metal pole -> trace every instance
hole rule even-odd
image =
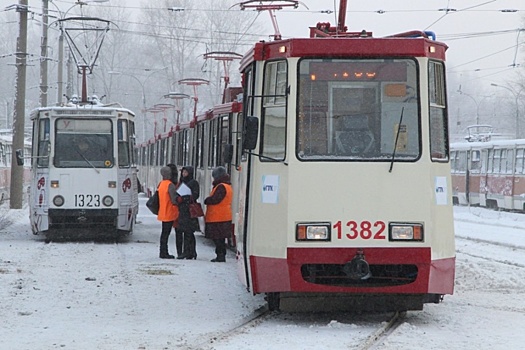
[[[48,35],[48,0],[42,0],[43,4],[42,25],[42,39],[41,46],[40,69],[40,106],[47,106],[48,82],[48,61],[47,57]]]
[[[26,78],[27,25],[28,11],[28,0],[19,0],[19,4],[16,11],[20,13],[19,34],[17,42],[16,64],[17,70],[16,93],[16,105],[13,123],[13,138],[12,145],[11,168],[10,201],[10,209],[21,209],[23,202],[23,184],[24,168],[17,165],[16,153],[15,150],[24,149],[25,102]]]

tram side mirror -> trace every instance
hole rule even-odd
[[[17,149],[15,152],[16,159],[18,167],[24,165],[23,152],[23,150],[21,149]]]
[[[223,147],[223,163],[226,164],[231,163],[233,158],[233,145],[231,144],[225,144]]]
[[[247,150],[252,150],[256,148],[258,136],[258,117],[248,116],[245,120],[245,133],[243,143],[243,148]]]

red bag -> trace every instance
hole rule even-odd
[[[191,219],[192,218],[196,218],[204,216],[204,213],[201,204],[197,202],[194,202],[189,204],[189,210]]]

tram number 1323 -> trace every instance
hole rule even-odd
[[[82,194],[76,194],[75,197],[75,206],[78,207],[100,207],[101,205],[100,195]]]
[[[337,221],[333,226],[337,233],[337,239],[341,239],[345,238],[350,239],[355,239],[359,238],[367,240],[367,239],[382,240],[386,239],[385,232],[386,224],[382,221],[377,221],[373,223],[369,221],[363,221],[359,222],[355,221],[350,221],[346,222],[345,226],[347,226],[349,231],[348,233],[343,233],[344,228],[342,221]]]

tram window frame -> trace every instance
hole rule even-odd
[[[149,157],[148,158],[149,162],[149,166],[155,166],[156,153],[155,150],[155,143],[151,143],[147,145]]]
[[[171,144],[170,163],[173,164],[177,164],[178,146],[178,133],[173,133],[171,137]]]
[[[260,154],[265,157],[260,157],[260,162],[275,162],[284,161],[286,157],[287,147],[287,124],[288,86],[288,64],[287,60],[280,59],[266,62],[264,68],[263,77],[263,87],[261,111],[261,131]],[[278,124],[283,121],[283,125]]]
[[[235,159],[234,157],[235,166],[239,166],[242,161],[246,161],[248,155],[242,151],[243,145],[243,140],[244,120],[244,116],[243,112],[239,112],[236,117],[237,118],[236,123],[236,129],[235,136],[236,140],[235,151]]]
[[[44,119],[40,119],[38,123],[38,132],[37,149],[36,151],[37,155],[37,159],[36,161],[37,167],[45,167],[45,168],[49,167],[50,143],[50,119],[46,118]]]
[[[218,127],[218,123],[217,119],[212,119],[214,120],[210,120],[208,129],[209,133],[209,139],[208,137],[209,142],[208,149],[208,163],[207,165],[209,169],[216,167],[218,163],[217,160],[217,156],[218,152],[217,152],[219,136],[220,131]]]
[[[420,66],[416,58],[406,58],[384,57],[378,58],[335,58],[304,58],[299,61],[297,74],[296,156],[299,161],[415,162],[420,159],[423,151],[422,145],[420,79]],[[402,125],[399,133],[396,132],[402,115]],[[397,146],[394,152],[395,135],[399,136]],[[367,69],[373,69],[374,74],[364,74]],[[359,142],[344,142],[348,140],[355,140]]]
[[[514,149],[507,149],[506,165],[505,174],[513,174],[514,168]]]
[[[451,156],[452,161],[452,165],[451,167],[455,173],[466,173],[467,167],[467,152],[463,151],[455,151]]]
[[[481,154],[480,150],[472,150],[470,153],[470,158],[471,156],[470,163],[470,171],[473,173],[480,173],[481,169]]]
[[[428,92],[429,98],[428,100],[429,116],[430,153],[432,162],[449,162],[448,118],[446,88],[446,80],[444,63],[440,61],[429,60],[428,65]]]
[[[106,168],[117,166],[115,154],[118,150],[114,145],[116,134],[115,125],[112,119],[108,118],[78,118],[66,116],[54,119],[54,128],[53,167],[58,168]]]
[[[525,149],[523,148],[517,148],[515,154],[515,165],[514,170],[516,174],[522,174],[524,173],[525,155]]]
[[[131,161],[129,133],[129,129],[130,125],[129,126],[128,120],[122,119],[117,120],[117,133],[118,143],[117,148],[118,164],[119,168],[129,168],[132,162]]]
[[[196,168],[201,170],[204,169],[204,160],[205,148],[205,144],[204,139],[205,141],[204,131],[205,125],[201,123],[196,126],[196,148],[195,146],[196,152]]]
[[[219,141],[220,141],[218,149],[218,154],[217,158],[219,162],[219,165],[225,166],[226,164],[224,157],[224,149],[227,145],[232,143],[231,122],[231,114],[226,114],[219,117],[219,131],[220,129]]]
[[[237,151],[237,158],[240,159],[240,162],[246,162],[248,159],[248,154],[244,148],[244,139],[246,130],[245,129],[244,117],[254,116],[254,94],[255,88],[254,75],[256,71],[255,63],[251,63],[243,73],[244,88],[243,89],[243,112],[240,114],[242,118],[242,123],[241,127],[237,130],[240,134],[241,142]]]

